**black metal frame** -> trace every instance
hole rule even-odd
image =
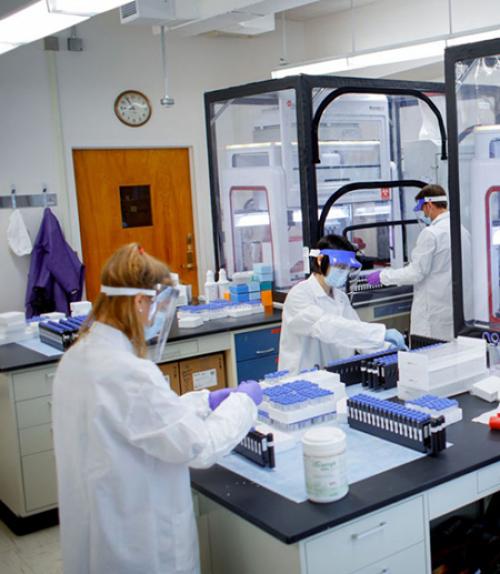
[[[455,336],[462,334],[474,335],[480,332],[480,328],[472,328],[465,323],[462,278],[461,220],[460,195],[459,160],[459,144],[461,135],[458,131],[456,89],[455,64],[460,61],[465,61],[500,54],[500,38],[466,45],[452,47],[445,49],[445,75],[449,160],[449,171],[450,223],[452,242],[452,284],[454,316],[454,326]]]
[[[444,85],[439,83],[344,77],[299,75],[280,79],[263,81],[207,92],[204,96],[207,137],[213,230],[216,266],[220,268],[224,264],[222,247],[223,241],[220,217],[217,147],[212,126],[213,109],[216,104],[282,90],[295,89],[296,103],[301,207],[302,213],[302,230],[304,245],[312,246],[316,241],[319,229],[316,172],[314,160],[313,131],[314,106],[313,101],[313,89],[317,88],[349,90],[347,91],[366,90],[373,93],[385,93],[390,94],[392,89],[400,95],[412,96],[414,91],[428,93],[444,94]]]

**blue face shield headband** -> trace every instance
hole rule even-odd
[[[355,252],[351,251],[328,249],[314,249],[309,252],[310,257],[317,257],[320,255],[328,256],[330,266],[344,267],[350,270],[356,270],[361,268],[361,263],[355,258]]]
[[[424,207],[425,203],[448,202],[448,199],[446,195],[441,195],[443,196],[425,197],[418,200],[414,209],[414,212],[418,212],[423,210],[423,205]]]

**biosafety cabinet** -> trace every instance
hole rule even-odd
[[[288,288],[307,274],[308,260],[303,249],[311,247],[326,233],[342,234],[358,247],[368,269],[374,264],[402,266],[407,260],[420,229],[413,212],[415,194],[428,182],[447,184],[447,146],[443,115],[445,106],[444,86],[440,84],[303,75],[245,85],[206,93],[205,98],[216,266],[226,268],[229,278],[237,271],[251,270],[254,263],[273,264],[275,288]]]
[[[484,42],[448,48],[445,57],[450,163],[449,179],[451,202],[452,260],[455,331],[465,333],[480,329],[500,331],[500,39]]]

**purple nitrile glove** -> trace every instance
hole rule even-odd
[[[234,389],[224,388],[210,392],[208,399],[209,403],[209,406],[212,411],[216,409],[229,395]]]
[[[381,282],[380,277],[381,271],[379,270],[371,273],[366,276],[366,280],[369,285],[373,286],[377,286],[381,285]]]
[[[258,405],[262,402],[263,398],[263,392],[258,382],[254,381],[247,381],[239,384],[235,391],[236,392],[242,392],[246,394],[253,400],[256,405]]]

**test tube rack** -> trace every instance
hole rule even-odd
[[[348,414],[348,424],[353,428],[428,454],[436,454],[446,448],[446,440],[445,417],[441,416],[433,417],[428,414],[392,401],[382,400],[366,394],[360,393],[347,400]]]
[[[87,317],[71,317],[55,321],[51,320],[47,321],[43,321],[39,323],[39,335],[40,341],[59,350],[64,351],[68,349],[76,340],[78,337],[80,328]]]
[[[383,357],[387,357],[396,354],[394,349],[381,351],[367,354],[359,354],[332,362],[327,365],[326,370],[340,375],[340,380],[347,385],[360,383],[362,380],[362,365]]]
[[[274,438],[272,433],[264,434],[256,430],[251,430],[246,436],[234,449],[234,451],[260,466],[264,467],[275,468]]]
[[[313,382],[306,380],[294,380],[276,384],[262,384],[264,399],[259,406],[258,416],[260,420],[280,430],[287,431],[294,431],[331,420],[335,415],[338,401],[346,396],[343,383],[322,381],[318,376],[319,382]]]

